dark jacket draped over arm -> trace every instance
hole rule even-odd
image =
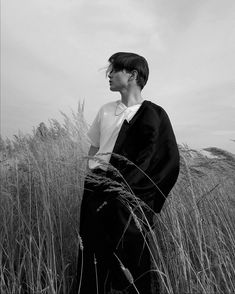
[[[176,182],[179,172],[179,153],[175,137],[169,118],[163,108],[149,101],[144,101],[135,115],[129,123],[125,120],[122,126],[115,144],[110,161],[111,165],[117,168],[136,196],[145,202],[156,212],[160,212],[166,198]],[[119,155],[125,157],[130,163],[125,160],[120,159]]]

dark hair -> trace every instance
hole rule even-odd
[[[137,82],[138,86],[142,89],[146,84],[148,79],[149,73],[149,69],[148,64],[145,58],[139,55],[134,53],[123,52],[119,52],[114,54],[108,60],[112,66],[112,68],[116,71],[121,71],[125,69],[126,70],[130,72],[134,70],[138,71]]]

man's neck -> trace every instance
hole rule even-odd
[[[143,100],[140,89],[139,88],[137,89],[133,89],[121,92],[121,99],[122,103],[128,107],[138,104],[140,104],[144,101]]]

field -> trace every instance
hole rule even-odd
[[[79,210],[82,194],[88,147],[85,135],[87,128],[83,115],[82,106],[77,113],[69,117],[63,113],[64,121],[63,125],[52,119],[49,126],[42,123],[31,135],[18,135],[12,140],[0,140],[1,177],[0,220],[0,290],[2,294],[35,293],[68,293],[76,270],[76,258],[80,242],[79,231]],[[235,155],[217,148],[207,148],[208,156],[185,146],[179,146],[181,157],[181,172],[177,183],[167,200],[161,214],[155,216],[154,233],[150,236],[156,274],[159,279],[161,294],[213,294],[217,293],[224,294],[235,293]]]

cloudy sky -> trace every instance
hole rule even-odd
[[[163,106],[170,116],[176,135],[178,143],[188,145],[193,148],[219,147],[235,153],[235,115],[235,0],[121,0],[117,1],[105,0],[2,0],[1,47],[1,134],[10,137],[20,131],[30,133],[33,127],[43,121],[47,123],[49,119],[62,119],[60,111],[70,114],[72,109],[75,112],[79,101],[85,100],[85,116],[88,123],[92,121],[99,107],[106,102],[119,99],[119,94],[110,92],[104,69],[110,55],[118,51],[136,52],[146,57],[150,67],[150,76],[149,81],[143,92],[143,97]]]

